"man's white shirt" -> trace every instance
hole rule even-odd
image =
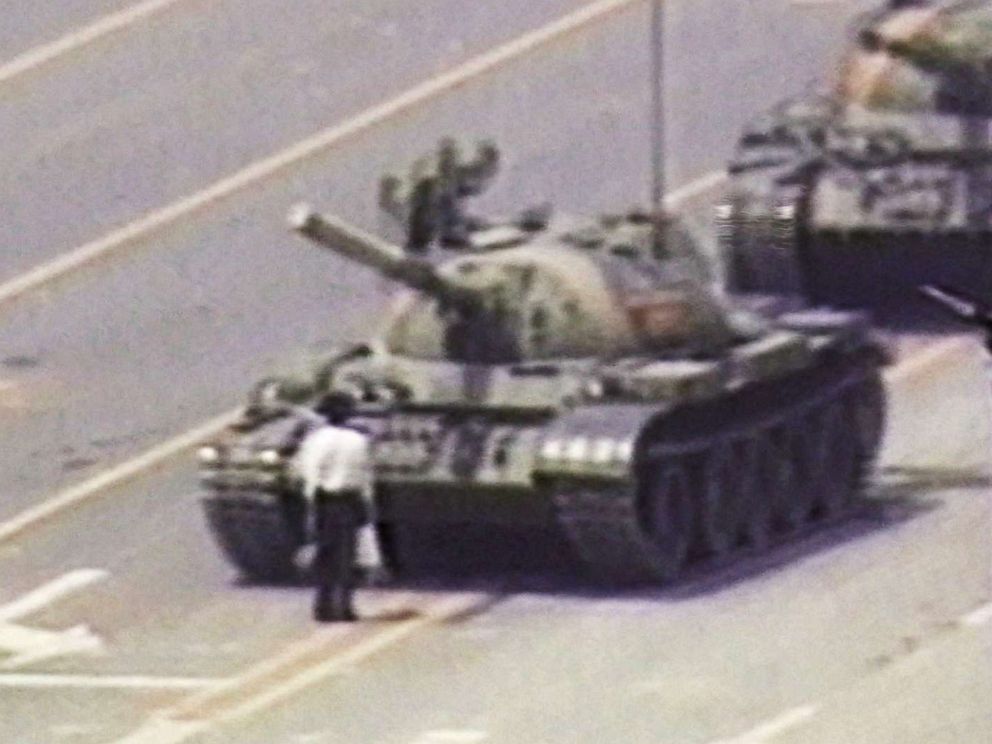
[[[295,468],[303,483],[304,495],[311,500],[318,488],[328,492],[336,492],[344,490],[360,490],[364,495],[370,492],[373,481],[369,438],[360,432],[344,427],[324,425],[308,433],[301,443],[295,458]]]

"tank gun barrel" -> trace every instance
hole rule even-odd
[[[292,229],[321,247],[361,264],[411,288],[430,295],[448,303],[462,306],[477,305],[480,300],[479,294],[439,274],[433,265],[425,260],[407,255],[402,249],[374,235],[335,217],[318,213],[306,204],[298,204],[290,210],[288,221]]]

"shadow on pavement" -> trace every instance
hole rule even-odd
[[[430,553],[391,583],[391,588],[442,590],[482,591],[501,596],[516,593],[535,593],[578,597],[640,600],[653,599],[661,602],[682,601],[721,591],[787,567],[817,554],[859,541],[939,509],[943,503],[934,491],[986,490],[992,485],[989,474],[971,469],[892,468],[881,473],[870,494],[859,500],[847,517],[835,521],[814,522],[802,530],[784,537],[768,551],[757,555],[746,549],[719,560],[696,560],[677,583],[667,586],[612,587],[596,585],[584,576],[562,536],[552,530],[519,532],[504,529],[497,536],[477,526],[457,535],[458,526],[443,530],[432,526],[419,546]]]

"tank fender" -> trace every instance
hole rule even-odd
[[[666,406],[655,403],[638,404],[617,404],[584,406],[571,411],[557,419],[540,438],[534,468],[537,475],[546,477],[597,478],[624,480],[630,478],[637,448],[637,440],[649,421],[666,410]]]

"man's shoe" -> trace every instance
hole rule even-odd
[[[314,619],[318,622],[324,623],[345,622],[354,622],[358,619],[353,609],[349,608],[332,607],[321,605],[316,605],[314,609]]]

